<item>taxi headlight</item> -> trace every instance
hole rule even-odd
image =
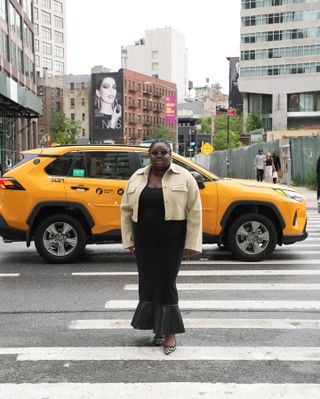
[[[275,191],[282,195],[286,197],[294,200],[298,202],[302,202],[303,198],[304,198],[303,195],[300,194],[294,191],[292,191],[284,189],[275,189]]]

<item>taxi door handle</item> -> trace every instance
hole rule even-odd
[[[88,191],[89,189],[89,188],[84,186],[78,185],[80,186],[71,186],[71,189],[76,190],[81,190]]]

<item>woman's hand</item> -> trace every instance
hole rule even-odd
[[[118,103],[114,108],[111,118],[111,120],[110,124],[112,129],[116,128],[117,127],[117,123],[120,118],[122,113],[121,111],[121,107]]]
[[[188,260],[189,260],[197,254],[197,251],[196,251],[189,249],[184,249],[184,258]]]
[[[128,248],[134,257],[135,257],[135,246],[132,246]]]

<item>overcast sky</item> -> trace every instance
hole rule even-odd
[[[121,45],[133,45],[135,40],[144,37],[145,30],[169,26],[179,31],[185,35],[189,58],[189,79],[197,86],[205,86],[205,79],[209,77],[210,83],[220,83],[226,94],[228,90],[228,65],[227,56],[239,56],[240,8],[240,0],[161,0],[157,1],[145,0],[66,0],[67,22],[67,74],[89,74],[92,66],[101,65],[117,71],[121,66]]]

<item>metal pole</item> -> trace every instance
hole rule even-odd
[[[230,177],[230,161],[229,144],[229,116],[227,113],[227,177]]]

